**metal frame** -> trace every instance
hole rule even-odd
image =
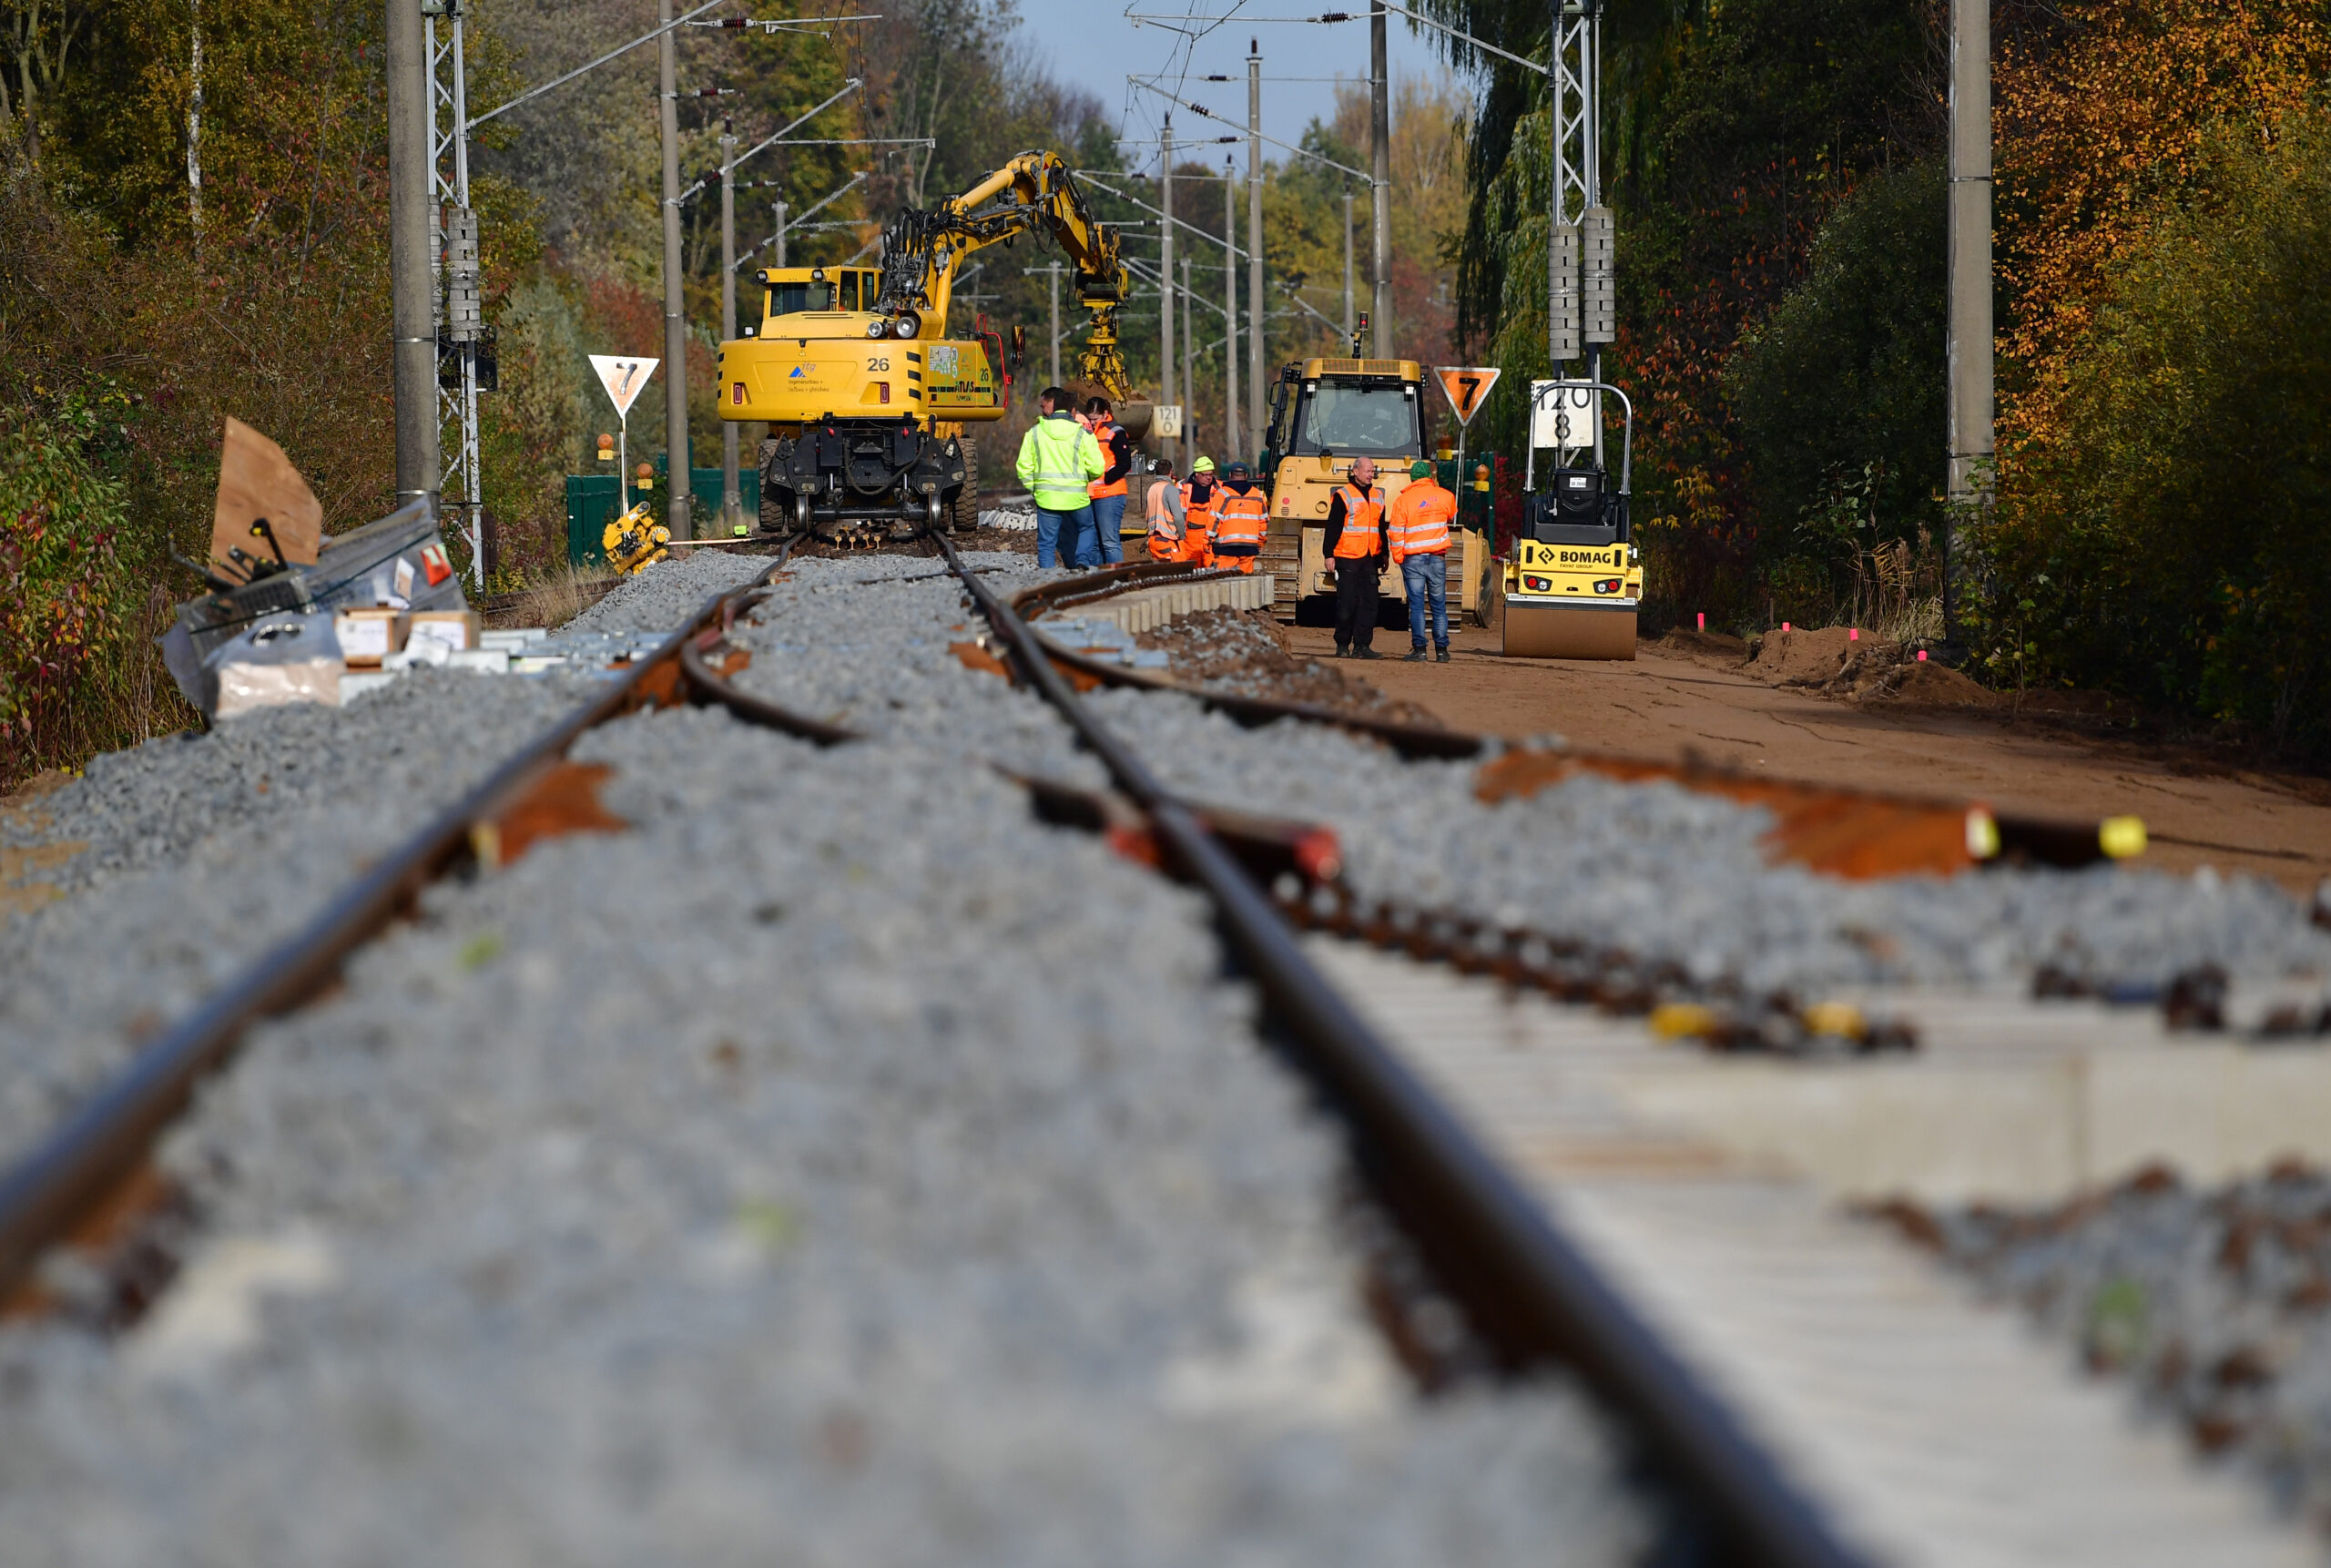
[[[424,0],[424,24],[429,72],[433,228],[438,241],[433,262],[438,283],[433,315],[440,340],[437,382],[441,451],[448,454],[441,468],[440,504],[452,509],[469,550],[471,580],[475,592],[484,592],[482,517],[483,490],[478,421],[477,347],[482,326],[448,322],[450,292],[463,285],[447,255],[453,226],[444,220],[449,209],[472,232],[477,219],[470,205],[463,0]],[[478,287],[476,256],[467,257],[467,286],[473,295]],[[441,47],[436,22],[441,15],[450,20],[449,37]],[[456,384],[448,388],[444,370],[448,359],[459,364]]]
[[[1544,388],[1532,388],[1528,423],[1533,426],[1536,409],[1551,391],[1582,389],[1611,392],[1620,399],[1625,417],[1623,437],[1623,453],[1620,494],[1630,494],[1633,403],[1622,389],[1602,381],[1556,380],[1548,382]],[[1532,442],[1526,443],[1524,493],[1534,491],[1534,458],[1538,446]],[[1597,417],[1594,443],[1599,463],[1602,455],[1603,432]]]

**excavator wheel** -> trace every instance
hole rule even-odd
[[[960,439],[965,475],[963,483],[951,506],[950,524],[955,533],[968,533],[977,529],[979,521],[977,450],[973,440],[967,436]]]

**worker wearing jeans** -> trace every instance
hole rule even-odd
[[[1400,567],[1409,606],[1412,647],[1407,660],[1419,663],[1427,659],[1427,615],[1429,603],[1432,642],[1439,662],[1450,661],[1450,641],[1445,606],[1445,568],[1456,504],[1455,496],[1437,483],[1431,463],[1420,459],[1411,465],[1411,483],[1393,503],[1387,516],[1389,558]]]
[[[1074,564],[1083,567],[1123,562],[1122,522],[1128,497],[1133,446],[1132,435],[1114,421],[1111,406],[1105,399],[1094,396],[1085,403],[1084,421],[1103,458],[1104,471],[1088,485],[1094,546],[1088,553],[1080,535]]]
[[[1098,444],[1075,417],[1070,394],[1059,387],[1049,387],[1039,395],[1039,419],[1023,438],[1015,468],[1017,476],[1029,489],[1037,510],[1037,564],[1042,568],[1072,564],[1080,534],[1091,530],[1092,510],[1086,486],[1104,470]]]

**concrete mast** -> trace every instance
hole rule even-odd
[[[682,270],[676,72],[676,42],[672,0],[659,0],[659,97],[661,139],[666,395],[667,399],[667,525],[675,540],[692,538],[689,503],[691,483],[686,361],[687,340]]]
[[[391,263],[396,494],[400,504],[425,497],[434,504],[439,487],[437,351],[430,216],[434,183],[431,142],[429,61],[420,0],[388,0],[385,39],[391,180]]]

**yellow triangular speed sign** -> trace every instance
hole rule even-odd
[[[1467,424],[1487,397],[1501,372],[1494,367],[1435,366],[1433,372],[1461,424]]]

